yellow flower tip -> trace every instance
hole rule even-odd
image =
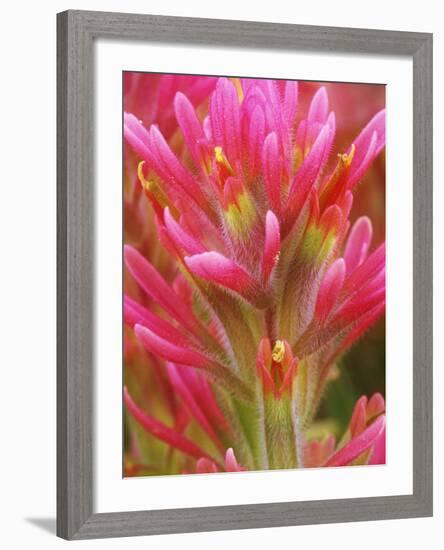
[[[272,358],[275,362],[280,363],[283,361],[285,354],[285,345],[283,341],[281,340],[276,340],[272,352]]]
[[[221,163],[223,163],[225,159],[225,157],[223,153],[222,147],[218,146],[217,145],[214,149],[215,156],[216,158],[216,162]]]
[[[217,146],[213,148],[216,162],[219,166],[224,180],[229,176],[233,175],[234,173],[232,168],[221,146]]]
[[[350,153],[348,155],[347,153],[341,154],[339,152],[338,157],[345,168],[346,168],[350,166],[352,162],[355,152],[355,146],[356,145],[352,144],[350,149]]]
[[[232,78],[230,79],[234,85],[235,86],[239,101],[240,102],[242,102],[244,97],[244,96],[240,80],[239,78]]]
[[[146,181],[143,171],[143,167],[145,163],[143,160],[139,162],[137,170],[137,174],[140,181],[144,189],[149,190],[150,190],[150,183],[147,179]]]

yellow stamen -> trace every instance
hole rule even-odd
[[[167,200],[161,189],[159,187],[154,179],[150,178],[146,179],[143,172],[143,167],[146,161],[141,161],[138,165],[137,173],[143,188],[147,191],[153,194],[155,197],[163,207],[167,206]],[[158,200],[160,196],[163,200]]]
[[[232,81],[236,89],[239,100],[239,102],[242,102],[244,96],[240,80],[239,78],[231,78],[230,80]]]
[[[222,147],[218,146],[217,145],[214,149],[215,156],[217,164],[221,164],[224,166],[232,172],[232,169],[227,158],[224,153]]]
[[[281,340],[276,340],[275,344],[272,351],[272,358],[275,362],[280,363],[283,361],[285,354],[285,345],[283,341]]]
[[[234,173],[232,168],[221,146],[216,146],[214,149],[216,163],[219,167],[219,173],[220,183],[222,187],[227,177],[232,176]]]
[[[150,190],[149,189],[149,181],[146,180],[143,171],[143,167],[145,163],[145,161],[140,161],[138,165],[137,172],[138,177],[144,189]]]
[[[225,159],[225,155],[223,153],[222,147],[218,146],[217,145],[214,149],[215,156],[216,158],[216,162],[221,163],[223,163]]]
[[[170,201],[157,182],[152,178],[146,179],[143,172],[143,167],[146,161],[141,161],[138,165],[137,171],[138,177],[141,183],[143,188],[155,199],[162,208],[168,207],[170,208],[170,212],[175,219],[179,219],[179,212],[175,207]]]
[[[356,145],[352,144],[350,149],[350,153],[338,154],[338,157],[345,168],[349,167],[351,165],[355,152],[355,146]]]

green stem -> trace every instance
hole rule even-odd
[[[265,429],[269,466],[270,469],[286,469],[298,467],[298,455],[296,441],[296,435],[293,424],[292,405],[290,396],[283,396],[279,399],[275,398],[271,393],[264,398],[265,420]]]

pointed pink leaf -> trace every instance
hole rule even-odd
[[[385,130],[385,119],[386,117],[385,108],[375,115],[361,132],[358,137],[354,140],[355,150],[354,156],[350,168],[348,178],[348,188],[352,187],[357,183],[369,166],[384,147],[386,135]]]
[[[211,96],[209,109],[212,135],[215,146],[221,146],[229,161],[232,166],[236,166],[241,154],[241,134],[239,101],[236,89],[233,83],[228,78],[219,78],[215,91]]]
[[[196,473],[202,474],[211,473],[216,473],[219,471],[215,463],[207,458],[201,458],[197,461],[196,466]]]
[[[358,436],[353,439],[341,449],[336,452],[325,464],[326,467],[344,466],[349,465],[363,453],[368,450],[374,445],[385,426],[385,416],[381,416],[367,428]]]
[[[296,174],[290,187],[288,195],[287,206],[287,215],[290,224],[301,210],[310,192],[327,160],[334,137],[333,120],[324,125],[317,138]]]
[[[128,113],[124,113],[124,138],[131,146],[136,153],[142,158],[146,160],[152,160],[152,155],[148,145],[149,141],[149,134],[140,121],[132,114]]]
[[[344,281],[345,273],[345,264],[343,259],[339,258],[328,269],[319,287],[315,309],[314,318],[320,323],[324,323],[330,314],[335,305]]]
[[[364,216],[358,219],[354,224],[349,235],[343,256],[345,261],[348,275],[357,267],[366,259],[372,237],[372,224],[368,217]]]
[[[308,120],[311,122],[319,122],[325,124],[327,118],[328,112],[328,96],[326,88],[323,86],[317,90],[311,102],[309,109],[308,116]]]
[[[156,334],[151,330],[144,326],[137,324],[134,327],[134,331],[137,337],[142,344],[148,351],[169,361],[204,369],[208,367],[211,361],[209,358],[202,353],[189,347],[180,346],[180,344],[169,341]]]
[[[169,362],[167,368],[170,379],[173,386],[189,410],[196,420],[207,433],[219,449],[222,449],[222,445],[219,439],[206,416],[201,408],[200,403],[196,400],[186,382],[186,378],[182,378],[182,373],[180,368]]]
[[[190,340],[172,325],[163,319],[148,310],[127,296],[125,294],[124,299],[124,318],[125,322],[132,327],[137,324],[145,326],[162,338],[179,344],[185,346],[190,345]]]
[[[361,164],[358,166],[353,167],[353,162],[350,168],[349,174],[347,178],[347,188],[352,189],[363,177],[376,156],[377,136],[376,132],[373,132],[366,154]]]
[[[367,419],[373,419],[385,412],[385,401],[383,397],[380,393],[373,394],[368,403],[366,409]]]
[[[360,317],[350,331],[346,336],[337,350],[335,357],[339,357],[344,352],[358,340],[381,316],[385,310],[385,301],[383,301]]]
[[[289,121],[290,127],[293,123],[296,115],[297,110],[298,96],[298,84],[296,81],[292,81],[288,80],[285,84],[284,98],[283,103],[283,113],[285,120]]]
[[[350,191],[346,191],[343,196],[339,198],[336,204],[339,206],[342,211],[344,220],[347,220],[351,211],[351,210],[353,203],[353,193]]]
[[[235,456],[234,452],[232,448],[230,448],[226,451],[225,458],[225,468],[226,472],[239,472],[245,470],[238,463]]]
[[[138,424],[155,437],[177,449],[197,459],[204,457],[213,460],[207,453],[190,440],[178,432],[150,416],[137,406],[129,394],[125,386],[123,395],[125,405],[128,411]]]
[[[267,136],[263,145],[263,150],[262,159],[264,182],[269,202],[270,208],[279,213],[281,208],[281,189],[283,168],[280,150],[279,149],[277,134],[273,132]]]
[[[331,321],[332,325],[337,323],[344,328],[348,325],[357,321],[365,314],[381,304],[385,302],[385,286],[372,292],[368,293],[365,288],[358,292],[350,299],[345,301],[340,307],[336,309],[333,319]]]
[[[168,207],[166,207],[164,211],[164,217],[165,225],[171,238],[172,238],[174,242],[188,254],[197,254],[205,251],[205,247],[195,238],[190,234],[172,217]]]
[[[191,272],[208,281],[219,284],[237,292],[242,293],[247,290],[256,286],[255,280],[244,269],[228,258],[217,252],[211,251],[183,258]]]
[[[151,144],[152,149],[157,161],[161,167],[164,173],[168,174],[168,180],[176,190],[184,190],[189,198],[193,201],[205,212],[210,212],[207,200],[200,186],[193,176],[182,164],[173,152],[163,136],[156,126],[151,126],[150,132]]]
[[[202,151],[198,144],[205,140],[205,136],[202,127],[196,114],[193,106],[186,96],[180,92],[178,92],[175,97],[174,104],[176,117],[185,139],[188,148],[197,167],[202,167],[203,158]]]
[[[349,426],[352,438],[357,436],[361,434],[366,428],[367,422],[366,408],[367,404],[367,397],[363,394],[356,403],[353,411]]]
[[[376,439],[369,462],[370,465],[382,465],[386,463],[386,429],[384,428]]]
[[[262,149],[265,137],[265,119],[263,111],[260,105],[256,105],[249,120],[247,143],[248,141],[248,161],[250,174],[254,175],[260,171],[261,165]]]
[[[347,274],[343,290],[345,296],[353,293],[367,283],[385,268],[385,242],[384,242],[366,258],[362,264],[355,268],[353,272]]]
[[[200,328],[190,309],[180,301],[171,286],[167,284],[157,271],[137,250],[127,244],[124,248],[124,255],[126,266],[141,288],[168,313],[190,331],[194,333],[201,333]]]
[[[266,282],[277,263],[279,258],[280,246],[280,231],[279,222],[274,213],[270,210],[266,213],[265,228],[265,239],[263,256],[262,261],[262,280]]]
[[[181,183],[182,186],[186,188],[188,192],[193,193],[198,186],[197,182],[193,179],[191,175],[181,163],[173,152],[162,134],[156,126],[152,125],[150,129],[150,137],[152,148],[156,154],[159,164],[161,164],[165,171],[176,180]]]
[[[204,413],[212,422],[214,424],[227,431],[228,425],[217,403],[207,378],[204,373],[201,372],[194,369],[185,369],[181,369],[181,376],[194,398],[198,402]]]

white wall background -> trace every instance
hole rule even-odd
[[[53,549],[65,544],[54,536],[55,518],[55,235],[55,13],[70,8],[284,22],[434,32],[435,39],[435,365],[435,517],[425,519],[194,534],[72,543],[90,549],[151,547],[158,549],[188,548],[265,547],[319,548],[364,549],[401,547],[405,550],[421,547],[441,549],[444,532],[444,487],[442,479],[444,412],[438,396],[444,391],[442,321],[443,292],[438,283],[443,280],[443,193],[440,187],[444,173],[441,151],[443,147],[444,29],[439,2],[432,0],[393,2],[382,0],[363,2],[320,0],[306,3],[277,0],[266,3],[225,0],[221,2],[167,0],[147,2],[132,0],[84,1],[47,0],[43,2],[9,2],[2,5],[0,109],[1,177],[0,211],[2,264],[0,290],[2,361],[0,404],[2,409],[0,502],[2,523],[0,534],[3,548]]]

